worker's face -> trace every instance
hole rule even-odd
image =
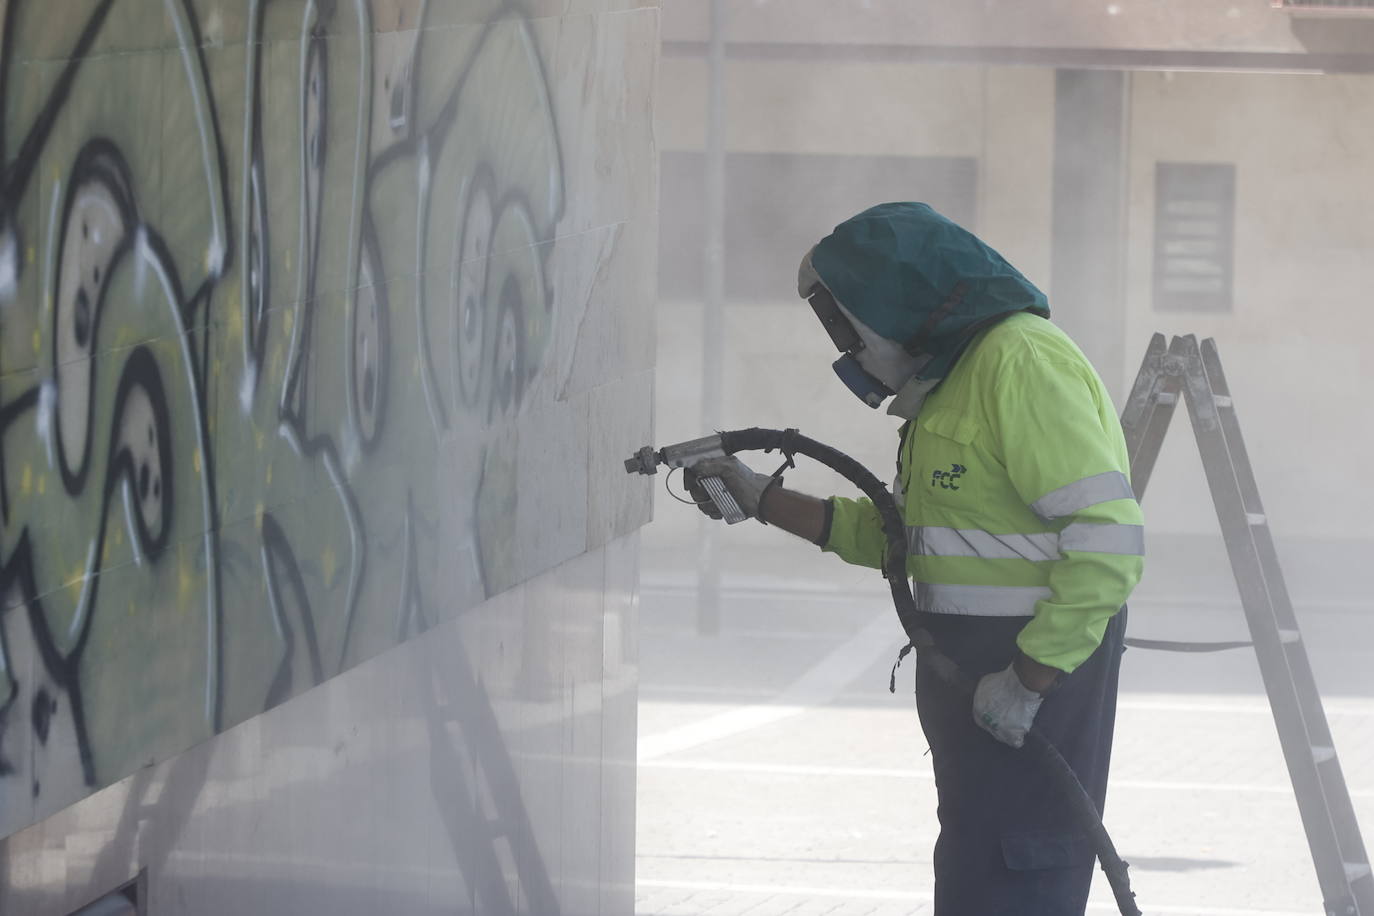
[[[919,368],[918,362],[899,345],[877,334],[836,301],[823,285],[818,284],[807,299],[835,345],[843,354],[833,365],[835,372],[853,393],[871,407],[875,408],[909,381]]]

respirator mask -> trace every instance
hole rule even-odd
[[[815,270],[812,261],[813,248],[803,259],[798,272],[798,292],[810,305],[832,342],[843,355],[831,365],[837,376],[855,396],[872,408],[878,408],[885,399],[902,390],[928,360],[915,358],[900,345],[877,334],[838,302]]]

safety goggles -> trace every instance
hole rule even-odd
[[[852,322],[842,311],[829,290],[824,286],[818,284],[812,291],[807,300],[830,338],[840,352],[851,354],[863,349],[865,344]]]
[[[822,285],[817,285],[807,299],[830,338],[842,355],[832,366],[838,377],[853,393],[872,408],[878,407],[884,399],[892,395],[893,391],[861,365],[856,356],[866,348],[866,344],[852,322],[842,311],[829,291]]]

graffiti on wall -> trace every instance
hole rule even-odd
[[[7,0],[0,51],[0,702],[0,837],[135,769],[254,715],[519,580],[513,551],[516,479],[513,421],[550,353],[555,304],[549,277],[556,225],[564,211],[563,169],[544,53],[517,7],[501,3],[468,27],[426,28],[446,5],[417,0],[74,0],[59,18],[32,0]]]

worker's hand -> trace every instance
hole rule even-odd
[[[1026,686],[1017,672],[1014,663],[1001,671],[986,675],[979,681],[974,694],[973,715],[977,724],[999,741],[1015,748],[1021,747],[1043,700],[1041,693]]]
[[[720,478],[747,517],[758,517],[760,502],[765,491],[781,479],[755,472],[733,455],[726,457],[705,459],[684,472],[684,479],[688,489],[702,512],[713,519],[720,519],[721,515],[699,482],[701,478],[714,476]]]

